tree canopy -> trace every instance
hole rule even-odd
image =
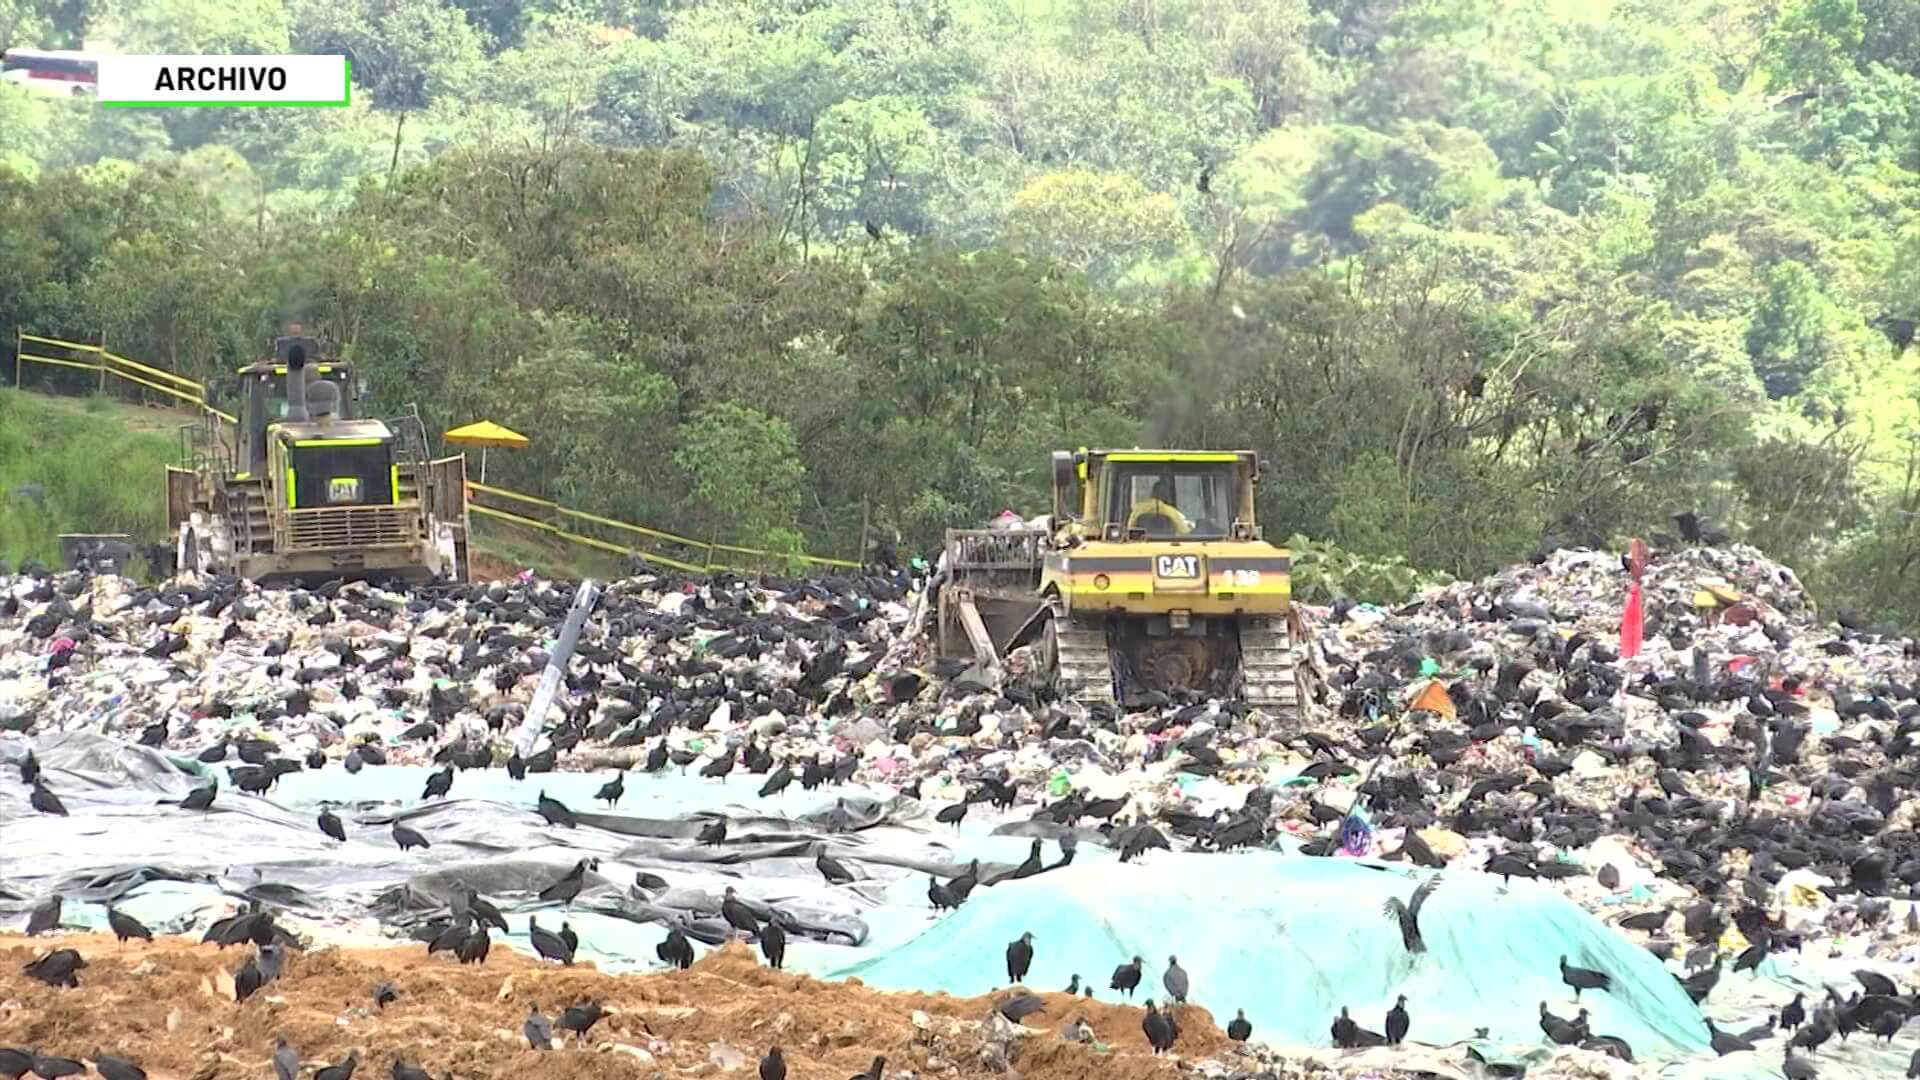
[[[1104,444],[1249,447],[1274,463],[1259,497],[1266,530],[1416,573],[1474,574],[1552,544],[1617,542],[1694,508],[1795,563],[1833,599],[1920,621],[1916,332],[1920,308],[1920,18],[1890,0],[1060,0],[834,0],[246,0],[0,0],[6,46],[348,53],[359,87],[349,110],[107,110],[0,86],[0,329],[81,336],[197,377],[228,371],[295,317],[352,354],[387,410],[413,400],[441,428],[485,415],[535,436],[533,449],[493,461],[498,479],[596,510],[724,540],[850,554],[865,521],[931,544],[941,528],[1044,503],[1048,449]]]

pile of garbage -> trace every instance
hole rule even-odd
[[[1319,645],[1331,663],[1409,680],[1424,674],[1488,673],[1506,659],[1598,646],[1595,658],[1617,659],[1631,577],[1623,555],[1589,550],[1561,550],[1486,578],[1431,589],[1393,610],[1337,603],[1319,623]],[[1643,647],[1627,664],[1636,673],[1696,677],[1720,664],[1734,673],[1758,662],[1771,678],[1791,674],[1812,681],[1882,674],[1904,659],[1904,642],[1892,628],[1873,634],[1861,625],[1822,627],[1810,598],[1793,572],[1748,546],[1689,548],[1655,554],[1643,576]],[[1862,654],[1825,646],[1830,641],[1864,634],[1869,644]]]
[[[1843,612],[1825,621],[1794,573],[1748,546],[1658,550],[1642,563],[1608,552],[1563,549],[1480,580],[1437,587],[1392,608],[1344,602],[1303,611],[1315,701],[1300,720],[1177,693],[1092,711],[930,656],[917,627],[923,582],[903,573],[796,579],[643,575],[608,585],[569,641],[575,584],[542,580],[391,591],[356,583],[306,592],[196,579],[148,589],[115,577],[37,574],[0,578],[0,732],[113,735],[225,784],[241,780],[301,808],[358,801],[353,827],[384,827],[411,814],[478,848],[494,825],[341,778],[364,766],[460,769],[454,799],[477,784],[465,772],[504,764],[579,808],[613,769],[651,775],[656,812],[638,823],[611,805],[565,844],[626,868],[710,862],[697,838],[719,822],[755,844],[732,855],[775,877],[827,853],[876,886],[863,900],[781,886],[815,939],[900,947],[915,933],[880,917],[905,905],[928,917],[927,878],[1012,881],[1072,864],[1076,850],[1152,864],[1159,848],[1214,854],[1253,849],[1490,874],[1498,887],[1556,890],[1655,954],[1722,1029],[1760,1039],[1770,1011],[1804,988],[1809,1015],[1859,967],[1907,980],[1920,949],[1916,777],[1905,763],[1920,707],[1914,642]],[[704,867],[697,898],[588,877],[609,912],[637,922],[714,915],[705,898],[732,868]],[[1629,1066],[1587,1039],[1558,1051],[1604,1073]],[[381,907],[383,924],[404,928],[445,896],[421,887],[426,904]],[[551,820],[507,826],[516,851],[553,839]],[[803,812],[778,800],[823,788],[831,804]],[[25,800],[0,787],[0,819],[12,822]],[[487,781],[479,798],[534,804]],[[1825,1005],[1840,1026],[1852,987]],[[1782,1037],[1760,1048],[1777,1071]],[[528,875],[493,868],[504,889]],[[435,860],[434,874],[479,871]],[[0,762],[24,752],[0,738]]]
[[[1686,801],[1738,814],[1804,819],[1824,795],[1836,802],[1860,799],[1860,789],[1819,783],[1851,777],[1864,783],[1906,751],[1891,735],[1919,710],[1913,685],[1919,672],[1914,642],[1891,628],[1871,628],[1844,611],[1834,623],[1823,622],[1795,574],[1748,546],[1660,552],[1647,566],[1642,584],[1643,640],[1634,656],[1622,657],[1622,622],[1632,584],[1624,559],[1616,553],[1566,549],[1484,579],[1433,589],[1394,609],[1340,603],[1312,622],[1313,650],[1327,674],[1325,734],[1363,743],[1388,779],[1416,772],[1464,789],[1425,828],[1451,854],[1514,845],[1509,837],[1448,835],[1465,808],[1581,802],[1609,810],[1631,797]],[[1518,776],[1553,783],[1553,799],[1508,783],[1465,797],[1474,781]],[[1916,807],[1902,798],[1882,812],[1886,827],[1908,828]],[[1688,874],[1668,874],[1665,886],[1688,887]],[[1852,910],[1821,896],[1821,912]]]
[[[504,759],[510,728],[524,717],[574,594],[573,584],[539,580],[395,592],[359,583],[320,591],[261,589],[231,580],[147,588],[116,577],[0,578],[14,615],[0,614],[0,727],[121,734],[173,752],[262,737],[296,760],[316,750],[337,758],[348,745],[377,741],[391,764],[424,764],[449,741],[495,742]],[[874,578],[788,582],[784,588],[728,578],[706,580],[634,579],[607,589],[580,639],[564,689],[554,701],[566,715],[587,719],[578,746],[618,746],[632,721],[660,714],[697,750],[721,734],[782,729],[788,716],[823,706],[840,718],[864,711],[877,690],[871,672],[907,616],[905,580]],[[813,692],[833,674],[843,696],[833,701]],[[835,671],[806,667],[819,654]]]

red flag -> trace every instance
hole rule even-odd
[[[1641,585],[1637,581],[1631,584],[1623,615],[1620,633],[1620,654],[1623,659],[1633,659],[1637,654],[1643,641],[1643,609]]]

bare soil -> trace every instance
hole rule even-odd
[[[469,547],[469,577],[472,582],[481,583],[513,580],[520,570],[502,557],[475,547]]]
[[[496,945],[484,966],[462,966],[419,945],[374,949],[321,948],[289,955],[283,975],[242,1004],[233,1002],[232,975],[248,954],[176,937],[119,947],[107,933],[35,938],[0,933],[0,1043],[68,1057],[119,1054],[141,1064],[154,1080],[269,1077],[275,1036],[286,1036],[310,1070],[360,1050],[362,1080],[386,1078],[397,1055],[439,1077],[641,1078],[667,1074],[752,1076],[768,1045],[781,1044],[791,1080],[844,1080],[864,1071],[876,1054],[888,1057],[888,1075],[906,1069],[922,1077],[973,1077],[999,1074],[988,1018],[1005,993],[973,998],[875,991],[856,980],[829,982],[766,968],[744,944],[709,952],[689,971],[611,975],[585,964],[563,969]],[[1141,1008],[1045,992],[1047,1009],[1026,1019],[1027,1036],[1012,1039],[1007,1064],[1019,1080],[1151,1080],[1178,1072],[1175,1057],[1153,1058],[1141,1031]],[[553,1020],[570,1004],[597,1000],[610,1011],[582,1044],[570,1036],[551,1053],[532,1052],[520,1031],[530,1004]],[[61,945],[76,948],[88,960],[77,989],[47,987],[23,975],[22,964]],[[1223,1055],[1231,1045],[1203,1008],[1181,1006],[1180,1057]],[[1082,1016],[1096,1033],[1097,1046],[1066,1043],[1057,1032]],[[382,981],[394,981],[400,998],[380,1012],[373,1009],[372,988]]]

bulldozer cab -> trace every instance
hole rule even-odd
[[[260,475],[267,466],[269,426],[287,421],[289,404],[286,387],[287,367],[285,363],[260,362],[239,369],[240,422],[236,437],[242,442],[237,455],[241,472],[252,475]],[[338,420],[358,419],[350,366],[344,363],[323,362],[307,365],[309,388],[320,381],[331,384],[334,406],[330,418]]]
[[[1087,532],[1109,541],[1148,540],[1199,540],[1254,539],[1252,484],[1257,471],[1253,454],[1236,452],[1115,451],[1106,453],[1082,451],[1073,455],[1074,471],[1062,479],[1074,484],[1084,475],[1083,499],[1076,516],[1097,526]],[[1056,492],[1057,502],[1070,505],[1075,501],[1068,492]]]

